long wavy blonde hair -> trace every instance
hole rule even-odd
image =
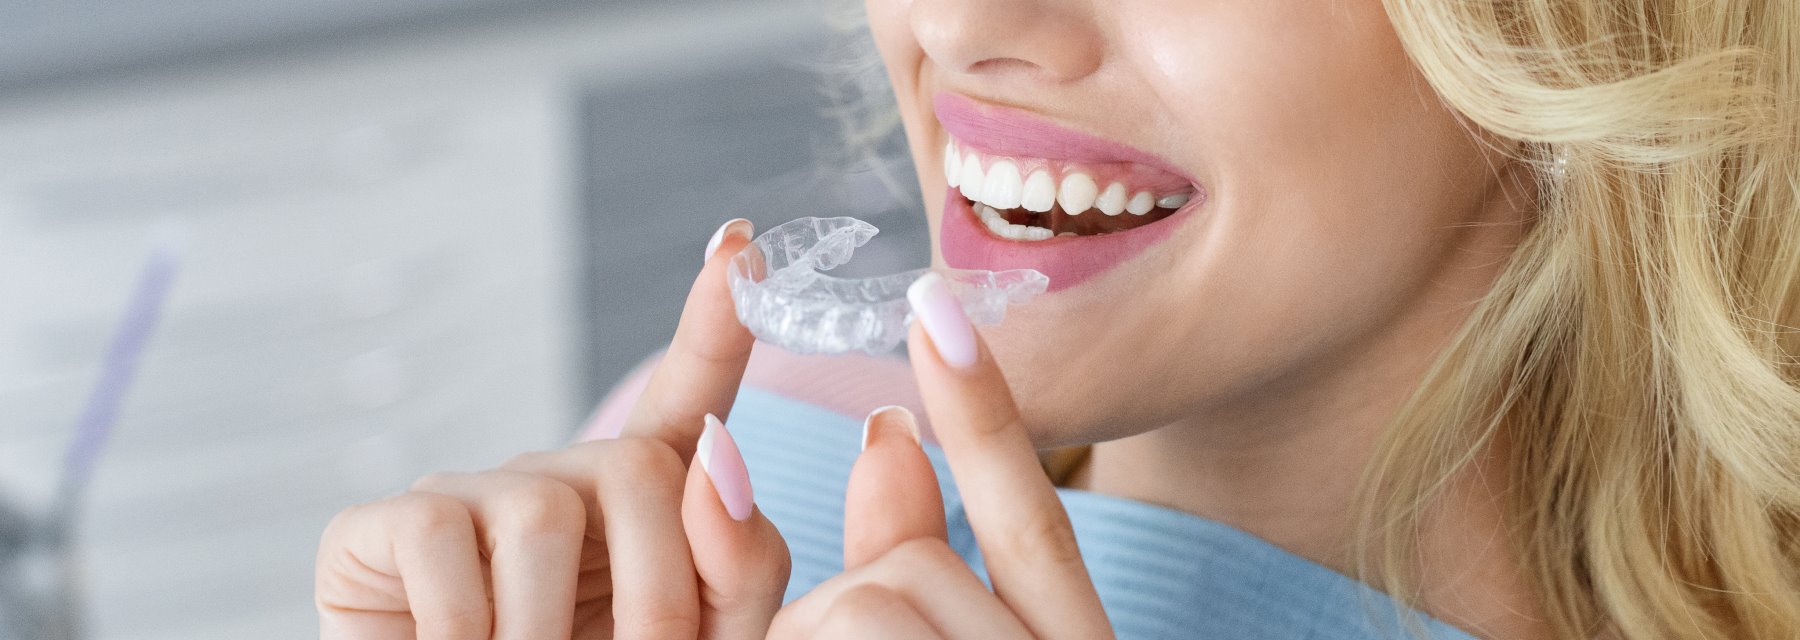
[[[1492,451],[1507,488],[1508,529],[1528,582],[1559,637],[1800,639],[1800,72],[1800,3],[1795,0],[1384,0],[1397,34],[1440,98],[1475,126],[1518,144],[1514,153],[1538,169],[1541,203],[1535,225],[1499,280],[1389,430],[1364,479],[1356,547],[1367,552],[1358,572],[1395,595],[1411,598],[1418,549],[1415,533],[1451,480]]]
[[[1540,185],[1539,216],[1503,274],[1387,431],[1360,487],[1354,572],[1406,603],[1417,603],[1418,533],[1436,501],[1479,462],[1507,480],[1508,530],[1526,580],[1559,637],[1800,639],[1800,0],[1383,0],[1400,40],[1442,101],[1532,169]],[[852,34],[830,87],[853,154],[878,169],[881,144],[899,124],[856,1],[838,19]]]

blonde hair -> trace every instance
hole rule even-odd
[[[1405,600],[1416,599],[1417,531],[1443,492],[1487,454],[1504,481],[1508,529],[1524,575],[1559,638],[1614,634],[1629,638],[1800,638],[1800,288],[1800,2],[1786,0],[1384,0],[1398,37],[1439,97],[1476,127],[1517,144],[1515,156],[1535,167],[1542,197],[1535,225],[1494,287],[1387,432],[1364,479],[1356,547],[1369,554],[1358,565],[1359,574]]]
[[[1507,526],[1522,572],[1558,637],[1800,639],[1800,205],[1800,0],[1383,0],[1398,36],[1439,97],[1489,138],[1499,137],[1539,181],[1540,204],[1534,226],[1497,282],[1387,431],[1360,487],[1354,572],[1406,603],[1418,603],[1416,535],[1437,500],[1479,461],[1506,480]],[[867,153],[898,127],[885,82],[863,29],[854,48],[865,53],[861,76],[838,112],[856,150]],[[848,20],[864,27],[858,2]]]

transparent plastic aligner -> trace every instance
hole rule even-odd
[[[739,321],[761,340],[800,354],[839,354],[857,350],[875,354],[891,350],[904,339],[911,318],[905,292],[914,281],[931,270],[925,268],[872,278],[839,278],[823,273],[849,262],[855,249],[865,244],[879,232],[872,224],[850,217],[806,217],[784,223],[759,235],[731,261],[728,278]],[[996,272],[979,270],[939,270],[971,320],[980,326],[1001,323],[1008,304],[1022,304],[1045,290],[1049,279],[1037,270],[1021,269]]]

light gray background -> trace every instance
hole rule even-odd
[[[667,339],[708,233],[723,219],[741,215],[766,225],[802,215],[862,214],[885,229],[867,256],[876,270],[924,264],[923,217],[866,170],[817,159],[833,143],[815,74],[828,36],[818,4],[787,2],[611,2],[460,0],[194,0],[145,3],[5,0],[0,9],[0,500],[42,510],[75,418],[98,373],[98,362],[157,228],[175,225],[187,238],[181,274],[85,505],[78,540],[90,637],[160,639],[316,637],[310,595],[314,545],[329,516],[346,505],[399,491],[424,472],[489,467],[520,451],[561,445],[610,382]],[[899,165],[899,183],[912,189],[910,169]]]

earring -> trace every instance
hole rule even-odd
[[[1548,171],[1549,175],[1554,179],[1562,179],[1566,177],[1568,172],[1569,158],[1567,148],[1561,145],[1557,145],[1553,147],[1551,162]]]

